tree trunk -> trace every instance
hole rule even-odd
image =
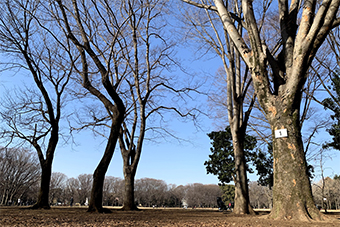
[[[314,204],[310,182],[307,172],[307,164],[303,147],[299,117],[299,109],[297,108],[290,110],[284,108],[283,105],[275,105],[277,110],[276,114],[270,115],[274,118],[269,119],[272,129],[273,145],[274,167],[273,207],[270,216],[275,219],[287,219],[308,220],[312,219],[317,220],[322,220],[321,214]],[[287,129],[288,133],[288,137],[275,138],[275,129]]]
[[[237,132],[235,136],[233,132],[233,144],[235,163],[235,170],[236,174],[235,185],[235,193],[234,206],[233,213],[238,214],[256,214],[250,205],[249,198],[248,182],[246,168],[246,164],[243,146],[244,146],[243,142],[245,133],[241,133]]]
[[[103,208],[102,204],[103,194],[103,187],[106,173],[114,153],[115,148],[118,138],[121,123],[122,123],[123,118],[112,122],[110,134],[104,154],[93,175],[93,184],[91,192],[91,196],[88,211],[89,212],[109,213],[112,212],[108,209]]]
[[[136,171],[131,171],[131,167],[129,165],[128,167],[124,167],[124,175],[125,185],[124,202],[122,210],[130,211],[133,210],[138,210],[134,200],[134,180]]]
[[[46,160],[41,166],[42,166],[41,179],[40,189],[38,197],[37,203],[32,206],[32,209],[42,209],[40,208],[46,209],[50,209],[49,200],[50,183],[51,177],[52,167],[52,163],[50,163]]]

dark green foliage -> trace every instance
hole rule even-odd
[[[335,174],[334,179],[335,180],[340,180],[340,175]]]
[[[210,149],[212,153],[209,157],[209,160],[204,163],[206,167],[207,173],[213,174],[217,176],[222,185],[231,182],[235,176],[235,169],[234,154],[232,142],[232,137],[229,125],[224,131],[212,132],[208,134],[208,135],[212,142],[211,143],[212,147]],[[244,148],[245,158],[247,163],[251,162],[255,167],[260,177],[258,182],[262,185],[267,185],[272,186],[273,179],[272,166],[273,161],[272,158],[272,148],[267,148],[271,152],[269,156],[267,155],[259,149],[255,150],[257,141],[255,137],[247,135],[245,135],[244,141]],[[249,173],[253,173],[253,170],[247,165],[247,170]]]
[[[327,148],[331,147],[335,149],[340,150],[340,81],[339,74],[334,73],[332,77],[331,76],[332,84],[332,89],[335,93],[331,98],[327,98],[323,100],[322,104],[324,105],[325,109],[329,109],[330,110],[334,113],[331,117],[335,122],[332,124],[331,128],[327,130],[328,132],[332,137],[332,142],[327,143],[322,147]]]
[[[228,205],[228,204],[233,202],[235,197],[235,186],[233,185],[220,185],[220,189],[221,189],[223,193],[222,196],[222,200],[224,203],[224,204]]]
[[[255,167],[259,176],[259,178],[258,183],[263,186],[269,186],[269,188],[272,188],[273,184],[273,150],[272,143],[270,143],[267,148],[267,152],[264,152],[260,149],[258,149],[256,153],[254,153],[252,158],[253,164]]]
[[[232,141],[232,137],[230,129],[230,126],[228,126],[225,131],[212,132],[208,134],[209,137],[212,141],[212,146],[210,149],[212,153],[209,157],[209,160],[204,163],[206,167],[207,173],[213,174],[217,176],[219,180],[222,184],[231,182],[235,176],[235,170],[234,155]],[[256,144],[256,139],[250,136],[246,136],[244,143],[245,145],[246,160],[249,161],[249,157],[251,156],[251,150],[255,148]],[[247,170],[252,173],[253,171],[247,165]]]

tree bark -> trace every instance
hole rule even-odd
[[[234,180],[235,184],[235,193],[234,206],[233,213],[238,214],[255,214],[254,210],[250,205],[249,198],[248,181],[247,177],[246,166],[244,151],[243,146],[244,148],[243,139],[246,133],[237,131],[236,134],[232,131],[235,166],[236,179]]]
[[[108,209],[103,208],[102,204],[103,196],[103,189],[105,177],[108,168],[114,153],[119,134],[120,126],[123,120],[123,117],[118,117],[118,119],[112,122],[110,134],[104,154],[93,175],[93,186],[92,186],[90,202],[89,207],[87,211],[90,212],[109,213],[112,212]]]
[[[316,207],[313,200],[310,183],[307,172],[307,164],[303,147],[299,117],[299,109],[297,108],[291,111],[286,111],[278,105],[275,106],[278,108],[275,118],[270,119],[272,130],[273,141],[274,171],[273,205],[273,208],[270,216],[275,219],[291,219],[308,220],[312,219],[317,220],[322,220],[322,215]],[[280,138],[275,138],[275,130],[286,128],[288,132],[288,137]]]
[[[135,203],[134,194],[134,183],[135,175],[136,171],[131,171],[130,165],[126,167],[124,167],[124,176],[125,184],[124,203],[122,209],[123,210],[129,211],[134,210],[138,210],[138,209]]]
[[[251,72],[255,90],[259,101],[266,114],[272,130],[274,162],[274,179],[273,208],[270,216],[275,219],[318,220],[326,219],[317,209],[313,201],[309,179],[307,173],[307,167],[301,134],[300,115],[301,94],[307,78],[307,72],[316,53],[333,27],[338,25],[335,20],[340,4],[340,0],[323,0],[318,6],[316,1],[303,1],[301,19],[298,19],[301,1],[291,1],[289,6],[289,1],[278,1],[281,32],[282,51],[277,59],[269,52],[265,42],[261,38],[254,13],[252,1],[242,0],[243,15],[250,42],[250,49],[242,36],[236,29],[230,14],[222,0],[213,0],[224,26]],[[288,130],[288,138],[275,138],[275,130],[284,128]],[[268,64],[271,68],[273,79],[269,79]]]
[[[51,176],[52,170],[52,165],[50,164],[46,161],[44,161],[41,165],[42,172],[41,173],[41,177],[40,188],[37,202],[32,207],[32,209],[50,209],[49,197],[50,185]]]

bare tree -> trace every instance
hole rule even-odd
[[[268,187],[259,185],[256,181],[252,181],[249,185],[250,197],[250,202],[252,206],[258,209],[267,208],[267,209],[271,209],[272,207],[272,190]]]
[[[68,44],[67,40],[59,41],[53,33],[54,24],[50,20],[46,20],[49,16],[44,9],[40,1],[2,1],[0,6],[2,13],[0,17],[0,41],[1,39],[0,51],[11,58],[4,65],[6,70],[16,68],[23,73],[28,71],[33,79],[36,89],[27,86],[24,91],[19,91],[15,94],[9,95],[2,103],[3,108],[1,112],[1,117],[7,125],[2,131],[3,138],[9,139],[7,141],[13,142],[17,139],[28,143],[36,149],[38,155],[41,167],[41,185],[37,203],[34,206],[34,208],[49,208],[49,189],[52,165],[54,154],[59,140],[61,112],[65,98],[65,90],[68,83],[72,70],[72,63],[64,57],[68,55]]]
[[[63,197],[62,199],[65,189],[66,185],[67,177],[65,174],[58,172],[52,172],[51,176],[50,187],[50,203],[58,202],[58,200],[63,200]],[[54,201],[55,200],[57,201]]]
[[[168,1],[151,0],[146,1],[126,1],[121,3],[122,12],[121,16],[130,29],[125,32],[124,40],[119,42],[130,43],[130,48],[122,50],[131,74],[125,79],[129,87],[129,93],[130,99],[126,99],[127,114],[123,124],[119,142],[124,164],[125,192],[124,204],[123,209],[126,210],[136,209],[134,198],[134,180],[137,168],[140,158],[147,130],[151,131],[155,125],[148,124],[149,121],[154,122],[157,117],[163,118],[165,112],[172,111],[181,117],[190,117],[195,118],[195,109],[188,109],[191,107],[180,108],[181,100],[188,98],[190,93],[195,91],[198,87],[190,86],[181,86],[178,80],[176,85],[170,75],[170,69],[178,62],[174,62],[173,55],[175,44],[171,33],[169,33],[166,21],[166,14]],[[177,102],[169,100],[178,100]]]
[[[92,194],[91,191],[92,186],[93,188],[93,175],[91,174],[80,174],[77,178],[77,179],[79,182],[79,188],[76,190],[78,190],[79,200],[81,205],[88,205],[86,203]]]
[[[142,178],[135,181],[136,200],[140,206],[141,205],[145,207],[157,206],[158,207],[164,206],[166,203],[167,196],[166,196],[168,192],[168,186],[163,180],[159,180],[150,178]]]
[[[102,205],[103,187],[106,173],[114,152],[124,117],[126,109],[119,91],[120,86],[126,75],[126,66],[120,64],[121,54],[121,49],[120,45],[117,41],[125,22],[117,20],[116,13],[111,6],[118,3],[115,1],[89,1],[83,0],[68,2],[58,0],[56,4],[51,2],[51,9],[55,14],[55,19],[61,23],[59,27],[64,33],[67,38],[73,42],[80,56],[81,64],[81,69],[77,69],[81,76],[81,82],[84,88],[102,104],[109,117],[98,118],[95,114],[93,117],[93,122],[86,126],[99,124],[104,126],[103,121],[109,120],[109,134],[105,151],[93,175],[93,185],[91,194],[91,198],[88,211],[109,212],[107,209],[103,209]]]
[[[31,186],[35,185],[39,180],[39,176],[40,172],[38,160],[34,157],[34,153],[22,148],[6,148],[0,147],[0,205],[4,205],[17,204],[18,198],[22,203],[27,202],[24,199]]]
[[[74,203],[79,203],[80,205],[80,195],[79,197],[80,189],[80,183],[78,179],[74,178],[69,178],[68,180],[67,178],[66,185],[64,191],[65,200],[66,199],[69,201],[73,198]]]
[[[103,203],[107,205],[116,206],[121,205],[121,204],[123,201],[124,187],[124,183],[123,179],[116,177],[111,176],[107,176],[106,178],[105,176],[103,195]]]
[[[184,23],[187,23],[191,28],[188,35],[190,39],[194,36],[196,43],[199,43],[201,51],[206,49],[205,53],[212,49],[220,59],[223,64],[223,68],[219,69],[214,84],[217,91],[211,94],[209,98],[215,108],[223,111],[227,112],[229,124],[231,128],[235,163],[235,176],[234,180],[235,184],[235,205],[233,211],[238,214],[250,213],[254,214],[249,202],[248,183],[246,169],[246,162],[244,152],[244,145],[243,141],[245,136],[251,111],[255,101],[255,94],[251,86],[251,79],[247,65],[243,64],[239,53],[229,35],[224,31],[223,27],[219,26],[220,19],[217,13],[204,7],[205,14],[197,12],[192,13],[188,13],[189,10],[184,10]],[[242,23],[233,18],[237,30],[242,33],[244,29]],[[241,7],[235,4],[233,7],[236,13],[241,14]],[[221,113],[216,111],[218,116],[221,117]],[[263,9],[264,16],[267,9]]]
[[[278,55],[272,55],[268,48],[266,41],[261,35],[255,14],[252,1],[242,0],[241,4],[243,14],[238,14],[232,10],[228,1],[214,0],[214,5],[191,3],[201,7],[214,9],[218,12],[223,25],[250,71],[259,102],[271,126],[273,141],[274,167],[273,207],[270,217],[277,219],[318,220],[323,220],[324,216],[316,209],[311,192],[311,188],[307,172],[307,166],[301,134],[300,113],[300,107],[302,94],[308,74],[307,72],[318,50],[331,30],[338,25],[339,21],[336,17],[340,3],[338,0],[310,1],[278,1],[278,7],[280,30],[280,40],[276,40],[280,45],[280,51]],[[242,36],[235,26],[233,18],[235,14],[245,24],[246,36]],[[287,131],[287,137],[281,137],[280,133]],[[246,44],[245,37],[250,41],[250,45]],[[238,0],[233,3],[238,4]]]
[[[221,197],[222,193],[221,188],[217,185],[206,185],[199,183],[195,183],[193,184],[189,184],[185,186],[186,188],[185,199],[189,206],[194,207],[216,207],[217,205],[217,197]]]
[[[104,165],[99,164],[96,172],[101,172],[100,177],[101,183],[112,157],[117,139],[117,133],[119,133],[119,143],[124,162],[125,194],[123,210],[137,209],[134,200],[134,180],[141,153],[146,130],[146,123],[150,116],[155,115],[162,117],[163,110],[173,110],[181,116],[193,116],[189,111],[182,113],[178,107],[180,103],[173,102],[168,104],[170,98],[184,99],[182,98],[195,88],[176,89],[166,71],[175,63],[171,57],[174,45],[169,39],[170,33],[166,31],[163,15],[166,8],[167,1],[128,1],[73,1],[71,5],[58,1],[66,29],[66,34],[79,50],[83,67],[79,72],[81,73],[83,86],[103,103],[105,107],[104,111],[97,110],[91,111],[92,122],[82,127],[93,126],[102,129],[108,128],[111,132],[108,139],[107,154],[103,156]],[[89,211],[95,210],[104,211],[101,206],[102,197],[98,196],[103,192],[102,185],[98,188],[94,186],[92,190],[96,195],[92,194]],[[111,3],[118,7],[114,11],[111,7]],[[95,173],[94,178],[99,180],[99,175]],[[99,73],[101,77],[101,81],[95,76]],[[66,12],[73,12],[69,16]],[[96,179],[93,184],[98,184]],[[104,135],[103,130],[99,134]],[[166,105],[160,102],[165,101]],[[92,61],[88,60],[88,55]]]

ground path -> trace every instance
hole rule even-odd
[[[312,223],[288,221],[278,221],[261,218],[266,212],[260,212],[260,215],[255,216],[245,215],[234,215],[230,212],[220,212],[215,209],[172,209],[168,208],[162,209],[142,209],[139,211],[126,212],[110,207],[112,214],[95,214],[86,212],[86,208],[66,207],[54,207],[49,210],[32,210],[15,207],[0,207],[0,226],[4,227],[11,226],[27,226],[31,227],[40,226],[90,226],[155,226],[161,227],[170,226],[216,226],[220,227],[227,226],[233,227],[240,226],[258,226],[264,227],[271,226],[288,227],[297,226],[302,227],[331,226],[340,226],[340,211],[336,212],[330,212],[328,215],[338,219],[338,222],[332,223],[324,223],[318,222]]]

